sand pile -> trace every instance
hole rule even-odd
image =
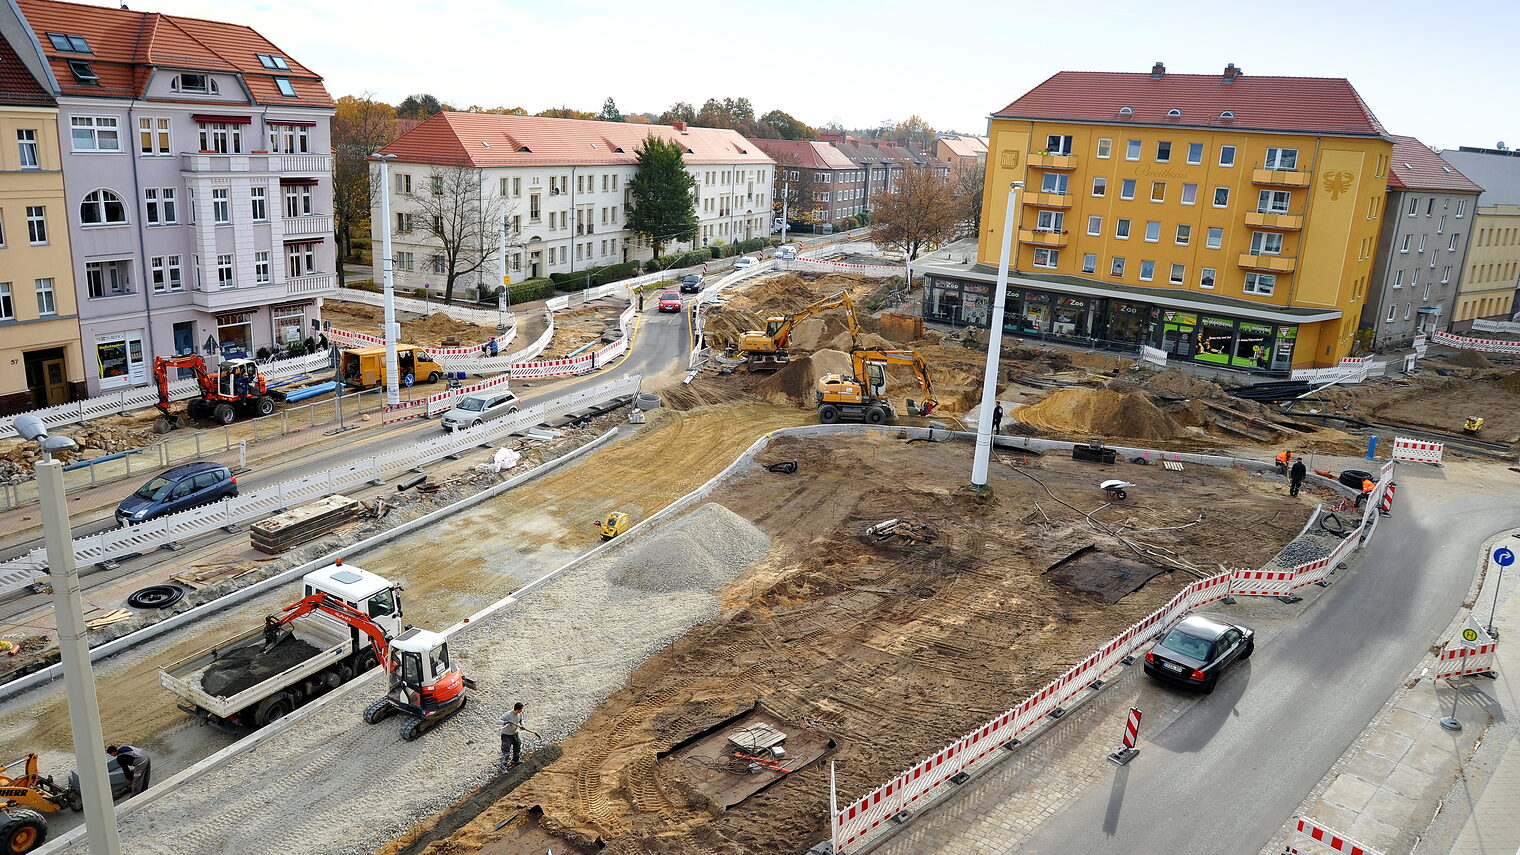
[[[1221,398],[1227,396],[1222,387],[1215,383],[1199,379],[1183,371],[1176,369],[1169,369],[1158,373],[1146,375],[1138,380],[1139,385],[1156,393],[1173,397],[1192,398]],[[1110,389],[1115,386],[1111,382]]]
[[[1509,391],[1513,392],[1520,393],[1520,371],[1516,371],[1496,380],[1499,385]]]
[[[1098,437],[1123,437],[1153,439],[1170,439],[1182,435],[1183,431],[1180,425],[1143,395],[1123,393],[1108,389],[1067,388],[1059,390],[1039,403],[1012,411],[1011,418],[1020,422],[1052,431]]]
[[[812,317],[797,325],[789,336],[788,348],[792,350],[813,351],[833,345],[827,344],[842,334],[848,336],[846,324],[842,317],[835,315]]]
[[[1464,350],[1453,356],[1447,358],[1451,364],[1462,367],[1482,369],[1494,367],[1494,363],[1488,359],[1480,352],[1471,350]]]
[[[897,350],[902,349],[897,345],[876,334],[862,331],[856,340],[858,347],[864,349]],[[848,330],[843,330],[838,334],[823,347],[842,352],[847,352],[852,349],[852,341]]]
[[[837,350],[824,349],[807,356],[794,358],[784,367],[757,385],[754,390],[758,396],[775,403],[802,406],[813,406],[817,380],[824,375],[832,373],[849,375],[853,372],[849,356]]]
[[[687,591],[709,591],[731,580],[738,569],[766,552],[771,545],[769,536],[721,505],[707,503],[683,520],[683,529],[655,534],[642,549],[623,551],[608,571],[607,579],[610,584],[643,592],[668,593]]]

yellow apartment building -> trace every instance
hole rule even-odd
[[[1452,318],[1453,327],[1460,331],[1468,330],[1475,319],[1510,320],[1516,310],[1515,301],[1517,286],[1520,281],[1520,205],[1496,203],[1491,205],[1481,205],[1476,209],[1464,272]]]
[[[1248,77],[1232,65],[1217,75],[1170,75],[1159,62],[1149,74],[1060,72],[992,116],[982,226],[973,263],[916,267],[926,275],[925,317],[987,327],[1010,184],[1021,181],[1004,330],[1011,334],[1077,341],[1130,350],[1144,344],[1164,350],[1170,358],[1267,373],[1330,365],[1351,352],[1382,223],[1392,140],[1346,79]]]
[[[6,41],[0,37],[0,414],[10,414],[66,402],[84,394],[85,384],[66,213],[66,202],[58,139],[58,110],[51,96],[24,67]]]

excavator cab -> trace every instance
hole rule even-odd
[[[781,329],[786,320],[784,317],[773,317],[767,319],[766,334],[767,337],[773,339]]]
[[[450,659],[447,640],[442,634],[413,627],[390,642],[390,688],[387,695],[374,703],[364,712],[366,722],[375,723],[393,713],[399,712],[411,717],[402,730],[403,739],[412,740],[463,707],[467,701],[468,682],[459,669]]]
[[[221,363],[218,381],[218,394],[223,397],[240,401],[262,393],[258,388],[258,379],[259,371],[257,362],[252,359],[228,359]]]

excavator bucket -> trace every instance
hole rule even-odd
[[[272,625],[266,627],[264,631],[265,643],[261,652],[267,652],[293,636],[292,630],[287,625]]]

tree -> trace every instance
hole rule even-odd
[[[686,102],[677,102],[658,117],[657,123],[668,125],[678,122],[683,122],[689,124],[695,124],[697,115],[692,105]]]
[[[486,108],[476,105],[472,105],[464,111],[470,113],[526,116],[530,115],[525,108],[519,107],[510,107],[501,106]]]
[[[695,180],[685,167],[681,146],[650,134],[636,153],[638,172],[628,184],[633,207],[625,222],[628,229],[642,236],[652,245],[655,257],[660,256],[664,245],[671,241],[683,242],[695,240],[698,226],[693,195]]]
[[[778,109],[773,109],[762,116],[759,120],[760,125],[775,132],[777,138],[791,140],[815,140],[819,137],[817,130],[801,122],[785,112]]]
[[[354,235],[368,235],[371,208],[369,156],[402,133],[413,122],[398,119],[395,109],[388,104],[373,100],[369,92],[358,96],[345,95],[337,99],[331,130],[334,153],[334,198],[335,232],[339,247],[340,258],[352,257],[351,245]]]
[[[821,217],[815,209],[819,193],[823,186],[816,178],[816,173],[800,166],[797,154],[783,153],[777,160],[777,181],[774,190],[775,201],[773,205],[774,216],[778,218],[783,216],[782,199],[786,199],[785,212],[789,227],[805,226],[810,227],[827,221],[827,217]]]
[[[624,117],[618,110],[613,98],[609,96],[604,103],[602,110],[598,117],[601,121],[620,122],[624,121]]]
[[[981,217],[985,177],[985,162],[980,162],[973,166],[964,166],[952,172],[950,183],[964,228],[974,235],[980,234]]]
[[[905,170],[896,190],[881,197],[872,213],[871,241],[899,249],[910,259],[915,258],[924,248],[946,242],[955,236],[963,219],[962,211],[951,185],[926,168],[916,167]]]
[[[592,113],[576,110],[565,106],[558,108],[551,108],[540,112],[534,115],[540,117],[573,119],[584,120],[597,120],[600,115]]]
[[[653,124],[654,120],[645,114],[630,114],[625,117],[624,121],[628,123],[641,124],[648,125]]]
[[[445,278],[444,302],[451,303],[455,284],[460,278],[487,270],[497,256],[499,225],[509,213],[496,195],[483,195],[477,169],[463,166],[441,166],[432,168],[420,186],[414,186],[412,200],[414,230],[423,234],[431,248],[427,258],[429,267]]]
[[[915,151],[922,151],[932,144],[935,138],[935,129],[919,116],[913,115],[893,126],[892,139],[899,141],[914,148]]]
[[[444,110],[444,106],[434,95],[423,93],[410,95],[397,105],[396,112],[399,117],[410,119],[426,119]]]

